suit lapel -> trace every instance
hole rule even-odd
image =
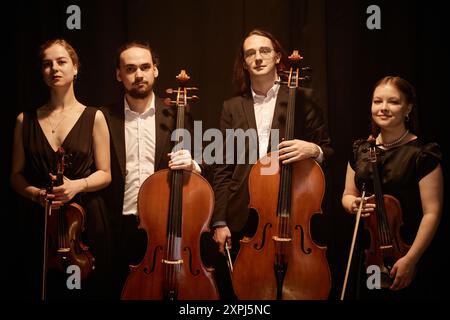
[[[257,132],[257,128],[255,115],[253,99],[252,97],[246,97],[243,97],[242,108],[247,120],[248,128],[250,129],[254,129],[256,132],[256,134],[251,136],[253,140],[250,144],[250,146],[255,145],[256,144],[258,157],[259,157],[259,141]]]
[[[248,97],[245,97],[244,96],[242,105],[244,113],[246,117],[248,125],[248,127],[253,129],[257,129],[255,115],[253,101],[253,99]]]
[[[161,168],[161,163],[162,159],[169,160],[163,155],[167,149],[167,145],[170,140],[170,135],[174,128],[174,121],[171,121],[172,117],[170,108],[166,107],[162,101],[162,100],[155,96],[155,109],[156,114],[155,123],[156,145],[155,156],[155,172]]]
[[[280,86],[277,97],[275,107],[272,123],[271,130],[278,129],[279,133],[280,142],[285,139],[285,132],[286,114],[288,95],[288,89],[284,86]],[[271,151],[271,135],[269,139],[268,151]]]

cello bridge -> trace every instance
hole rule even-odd
[[[277,236],[273,236],[272,238],[274,241],[283,242],[289,242],[293,240],[290,238],[282,238]]]
[[[183,264],[183,260],[182,259],[178,260],[170,260],[162,259],[162,263],[173,265],[179,264]]]

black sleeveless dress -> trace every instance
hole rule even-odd
[[[435,143],[425,143],[418,138],[403,145],[384,150],[377,147],[378,151],[379,172],[381,181],[383,194],[394,196],[401,203],[402,211],[403,225],[400,230],[403,241],[408,244],[413,243],[423,216],[419,185],[419,181],[434,170],[442,161],[442,155],[439,145]],[[356,286],[356,298],[365,299],[415,299],[429,296],[433,288],[429,286],[429,273],[431,260],[428,256],[431,247],[427,249],[418,264],[417,274],[409,287],[398,291],[393,291],[386,289],[379,289],[367,290],[366,275],[364,263],[365,256],[362,250],[368,247],[370,239],[368,233],[360,232],[362,245],[359,249],[359,274]],[[366,187],[366,197],[373,194],[372,166],[369,160],[369,152],[370,144],[365,140],[358,140],[353,143],[349,164],[355,172],[355,183],[360,191],[364,183]]]
[[[95,269],[88,278],[81,283],[81,289],[67,289],[66,280],[70,274],[54,273],[49,270],[47,284],[47,299],[69,299],[73,298],[94,299],[102,299],[111,297],[111,261],[112,249],[110,229],[107,217],[107,212],[103,200],[97,192],[77,194],[72,201],[82,206],[86,213],[85,230],[82,234],[82,240],[87,245],[95,260]],[[57,153],[50,145],[38,121],[36,110],[24,114],[23,129],[23,143],[26,162],[24,170],[25,177],[31,185],[41,188],[47,187],[50,181],[48,172],[56,174]],[[61,145],[68,156],[66,160],[67,166],[64,170],[64,175],[70,179],[78,179],[87,177],[96,170],[95,166],[93,144],[93,130],[95,115],[98,109],[87,106]],[[31,252],[27,252],[24,263],[29,279],[26,285],[28,292],[24,295],[34,299],[40,296],[42,265],[44,208],[28,200],[21,199],[23,226],[23,234],[30,247]]]

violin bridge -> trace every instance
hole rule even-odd
[[[380,246],[380,249],[390,249],[394,246],[390,245],[383,245],[385,246]]]
[[[70,248],[58,248],[57,252],[60,253],[70,252]]]
[[[290,238],[281,238],[277,236],[273,236],[272,238],[274,241],[283,242],[289,242],[293,240]]]
[[[182,259],[178,260],[170,260],[162,259],[162,263],[174,265],[179,264],[183,264],[183,260]]]

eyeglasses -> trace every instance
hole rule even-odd
[[[269,47],[260,47],[258,50],[260,54],[261,57],[265,59],[271,57],[272,52],[275,50]],[[244,56],[245,60],[253,61],[256,57],[256,52],[258,52],[254,49],[249,49],[244,52]]]

